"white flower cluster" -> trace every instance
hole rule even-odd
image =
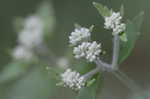
[[[68,67],[70,63],[69,64],[69,60],[65,57],[62,57],[58,59],[56,65],[59,66],[59,67],[64,69]]]
[[[14,59],[19,60],[19,59],[23,60],[28,61],[33,57],[33,55],[32,51],[31,51],[23,46],[19,45],[17,47],[13,49],[12,55]]]
[[[90,62],[92,62],[96,60],[101,52],[102,52],[101,48],[101,44],[97,44],[97,42],[95,41],[90,41],[91,36],[91,32],[90,29],[82,27],[75,29],[74,32],[71,33],[71,36],[69,36],[69,41],[70,39],[69,43],[74,46],[73,52],[75,56],[75,58],[79,59],[80,58],[84,58],[88,60]],[[62,75],[61,73],[61,79],[63,82],[64,86],[67,86],[73,89],[78,90],[85,86],[85,82],[86,82],[85,78],[78,73],[78,72],[70,70],[72,69],[67,69]]]
[[[75,45],[76,45],[81,42],[84,41],[88,41],[91,35],[90,30],[86,28],[82,27],[84,28],[76,28],[71,34],[71,36],[69,36],[69,40],[70,44]]]
[[[41,18],[37,16],[29,16],[31,17],[27,17],[27,19],[25,21],[23,30],[19,33],[18,41],[20,44],[25,46],[29,48],[32,48],[40,44],[43,40],[43,24]]]
[[[105,24],[104,28],[108,29],[112,29],[113,31],[113,35],[119,34],[120,33],[124,31],[125,31],[126,27],[127,26],[123,23],[121,23],[122,17],[120,13],[119,12],[115,13],[117,12],[112,12],[111,16],[109,16],[105,17],[105,21],[104,26]]]
[[[61,80],[63,81],[64,85],[64,87],[68,87],[74,90],[78,90],[85,86],[85,82],[84,77],[80,76],[80,74],[78,72],[74,71],[70,70],[72,69],[68,69],[63,73],[61,75]]]
[[[78,46],[74,48],[73,53],[75,54],[75,58],[80,58],[84,57],[91,62],[94,61],[101,52],[102,51],[101,48],[101,44],[97,44],[95,40],[94,42],[90,43],[91,42],[84,42],[80,45],[78,45]]]
[[[30,58],[31,60],[34,56],[33,49],[31,48],[35,48],[33,47],[40,45],[43,40],[43,32],[42,34],[43,30],[43,24],[41,19],[37,16],[29,16],[31,17],[27,17],[24,22],[24,26],[21,32],[19,33],[18,42],[19,43],[15,49],[14,47],[14,50],[12,52],[12,57],[17,60],[22,59],[20,60],[24,59],[24,61],[30,61]]]
[[[89,40],[91,36],[91,33],[89,29],[82,27],[78,29],[75,29],[75,31],[71,33],[71,36],[69,36],[70,43],[75,46],[76,45],[76,47],[74,47],[73,54],[74,52],[75,58],[79,59],[80,58],[84,58],[91,62],[92,62],[98,57],[101,52],[101,44],[97,44],[96,41],[90,42]],[[78,44],[80,45],[77,45]]]

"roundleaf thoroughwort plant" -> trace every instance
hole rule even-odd
[[[0,75],[0,84],[3,84],[9,81],[18,80],[17,87],[14,87],[11,94],[15,97],[14,93],[21,96],[25,94],[25,97],[33,95],[37,99],[37,97],[45,96],[46,93],[48,93],[48,99],[50,94],[54,93],[46,89],[45,91],[37,89],[40,83],[43,85],[42,81],[45,79],[44,83],[45,88],[39,87],[43,89],[48,88],[53,91],[53,85],[49,88],[48,85],[51,85],[45,78],[45,72],[43,76],[41,74],[41,70],[37,73],[33,72],[34,75],[29,74],[29,79],[24,78],[20,80],[19,78],[25,76],[23,75],[28,73],[33,71],[29,71],[36,68],[36,70],[43,68],[43,65],[50,65],[46,68],[51,75],[47,77],[54,77],[55,81],[50,79],[50,82],[55,84],[59,87],[64,87],[73,90],[73,92],[77,93],[77,99],[96,99],[97,93],[102,85],[103,80],[104,76],[104,72],[110,73],[120,80],[123,84],[136,94],[142,90],[138,85],[123,72],[119,70],[119,66],[130,54],[135,44],[137,39],[140,34],[140,29],[143,19],[143,11],[131,20],[124,20],[124,9],[122,5],[119,11],[115,11],[106,7],[99,3],[92,3],[97,10],[101,17],[104,21],[103,28],[109,31],[112,38],[112,46],[113,44],[111,62],[107,62],[103,60],[103,56],[106,54],[104,50],[104,44],[95,40],[94,41],[92,37],[93,31],[94,26],[88,27],[83,27],[77,24],[75,25],[75,29],[70,33],[68,38],[69,46],[71,49],[71,53],[74,57],[70,56],[70,49],[66,51],[65,55],[61,57],[55,56],[52,49],[47,44],[51,38],[47,38],[52,35],[55,25],[55,18],[53,13],[53,9],[51,7],[48,2],[43,2],[36,11],[36,12],[25,18],[26,19],[16,20],[17,26],[20,20],[21,29],[16,27],[18,32],[17,47],[16,45],[11,54],[12,58],[13,58],[12,62],[8,65]],[[145,98],[145,95],[141,94],[137,94],[143,99],[150,99],[150,98]],[[33,83],[30,75],[35,78]],[[28,85],[28,81],[32,83],[31,85]],[[16,97],[14,98],[10,95],[11,97],[10,99],[16,99]],[[35,87],[31,88],[29,87],[35,85]],[[28,90],[32,88],[34,90]],[[22,80],[22,84],[20,84]]]
[[[88,99],[94,99],[96,96],[96,91],[100,83],[99,82],[101,81],[103,72],[110,72],[114,75],[121,81],[129,88],[134,92],[137,91],[141,90],[136,84],[135,82],[130,79],[129,78],[129,77],[119,70],[119,65],[128,57],[134,46],[137,39],[140,34],[139,30],[142,23],[144,13],[142,12],[138,15],[132,20],[124,21],[123,18],[124,13],[123,8],[124,10],[123,5],[120,10],[121,11],[116,12],[112,9],[108,9],[107,7],[102,5],[102,4],[93,2],[94,7],[98,10],[98,11],[104,20],[104,29],[109,30],[111,31],[113,42],[113,46],[112,59],[111,63],[104,62],[102,59],[102,55],[104,51],[102,50],[103,48],[102,44],[96,41],[92,40],[91,36],[94,26],[89,27],[91,28],[82,27],[79,25],[75,25],[75,27],[74,31],[70,33],[69,40],[69,42],[73,50],[74,57],[80,61],[80,59],[84,59],[88,62],[95,63],[96,66],[91,70],[83,74],[69,68],[67,70],[60,74],[59,78],[60,82],[57,85],[66,87],[78,92],[79,93],[78,98],[83,98],[84,96],[85,95],[91,97]]]

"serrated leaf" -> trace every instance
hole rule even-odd
[[[135,45],[137,39],[138,39],[140,32],[140,28],[143,21],[143,12],[142,12],[134,18],[132,22],[130,21],[127,22],[126,31],[125,32],[127,36],[127,42],[122,42],[121,46],[119,59],[119,63],[122,63],[130,54]]]
[[[80,90],[78,95],[77,98],[78,99],[96,99],[97,93],[97,92],[100,88],[102,83],[103,78],[99,76],[98,76],[96,81],[89,87],[86,87]]]
[[[98,10],[99,14],[103,17],[110,16],[111,15],[111,11],[105,6],[103,6],[103,5],[99,3],[93,2],[94,7]]]

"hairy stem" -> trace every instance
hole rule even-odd
[[[127,87],[133,92],[140,92],[141,90],[141,88],[133,81],[135,80],[130,79],[126,74],[119,70],[115,71],[111,73],[116,77],[125,85],[127,86],[125,87]]]
[[[99,59],[98,58],[95,62],[97,66],[98,67],[99,67],[104,71],[112,71],[111,65],[106,63]]]
[[[95,62],[96,64],[101,66],[102,70],[107,71],[113,71],[118,69],[118,62],[120,47],[120,43],[119,36],[118,35],[114,35],[113,44],[113,51],[112,60],[112,64],[108,64],[99,59],[98,58]]]
[[[100,71],[100,70],[105,71],[113,71],[113,69],[117,67],[118,63],[119,51],[120,47],[119,49],[119,39],[118,35],[115,35],[114,38],[114,42],[113,53],[112,64],[108,64],[104,62],[98,58],[95,62],[97,66],[97,67],[83,76],[86,78],[88,78]]]
[[[85,80],[89,79],[91,77],[95,74],[99,72],[101,69],[100,67],[96,67],[96,68],[92,70],[84,75],[83,76]]]
[[[108,63],[104,62],[98,58],[95,62],[97,67],[86,74],[82,76],[86,79],[87,79],[94,75],[95,74],[101,71],[107,71],[112,72],[113,75],[117,78],[133,92],[135,93],[141,91],[141,88],[131,79],[124,73],[119,70],[118,67],[118,62],[120,47],[120,40],[118,35],[114,35],[113,42],[113,48],[112,63],[110,64],[106,64]]]
[[[147,95],[143,93],[143,89],[138,85],[137,85],[135,81],[131,79],[123,72],[119,70],[112,72],[115,77],[116,77],[125,85],[134,93],[136,94],[143,99],[149,99],[150,97]]]
[[[114,35],[113,44],[113,51],[112,60],[112,64],[108,64],[99,59],[98,58],[95,62],[97,66],[98,67],[102,70],[104,71],[108,71],[112,72],[113,75],[117,78],[125,85],[130,89],[132,90],[130,91],[136,92],[141,90],[141,88],[131,79],[124,73],[119,70],[118,70],[117,66],[118,68],[118,62],[120,47],[120,42],[119,37],[118,35]],[[89,74],[93,74],[96,72],[91,72],[93,73],[89,73]],[[95,69],[94,71],[96,71]]]
[[[118,67],[118,63],[120,48],[120,40],[118,35],[114,35],[113,44],[113,51],[112,62],[111,67],[114,68],[112,69],[117,71],[112,71],[113,75],[116,77],[124,84],[130,89],[131,89],[131,91],[135,92],[140,91],[141,88],[131,79],[124,73],[119,70]]]
[[[119,36],[118,35],[114,35],[113,45],[113,49],[112,62],[112,68],[116,70],[118,66],[116,65],[118,65],[118,61],[120,48],[120,43]]]

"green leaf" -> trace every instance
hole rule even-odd
[[[23,75],[27,70],[29,66],[25,64],[16,62],[12,63],[11,63],[6,66],[5,67],[0,74],[0,83],[8,82],[9,81],[14,80]]]
[[[57,93],[56,89],[57,89],[55,85],[56,83],[56,81],[50,78],[52,76],[47,75],[47,74],[44,69],[43,71],[41,68],[35,67],[36,68],[32,68],[28,73],[29,74],[27,74],[15,83],[13,84],[11,88],[7,94],[7,99],[55,99],[56,93]]]
[[[97,93],[101,86],[103,78],[99,76],[98,75],[97,79],[91,86],[87,87],[84,88],[79,91],[79,93],[77,97],[77,99],[96,99]]]
[[[126,33],[124,33],[119,36],[121,40],[121,41],[126,42],[127,42],[127,37]]]
[[[124,5],[121,5],[120,12],[120,13],[123,18],[124,14]]]
[[[20,32],[23,28],[24,19],[21,17],[16,17],[13,21],[13,25],[16,32]]]
[[[130,98],[128,99],[145,99],[145,97],[138,95]],[[148,98],[147,97],[147,99],[148,99]]]
[[[89,81],[87,81],[87,85],[85,86],[89,87],[97,80],[95,78]]]
[[[134,22],[135,26],[136,29],[139,34],[137,35],[140,35],[140,31],[142,23],[143,23],[144,18],[143,15],[144,17],[144,12],[143,11],[141,12],[133,19],[133,24]]]
[[[79,62],[78,60],[78,64],[76,61],[75,64],[76,65],[73,65],[72,69],[77,71],[81,74],[84,74],[95,68],[93,64],[94,63],[90,64],[86,63],[81,61]]]
[[[143,21],[143,15],[144,15],[142,11],[141,13],[134,18],[132,22],[130,21],[127,22],[126,31],[125,32],[127,36],[127,42],[121,42],[121,46],[119,59],[119,63],[122,63],[130,54],[135,45],[136,41],[138,38],[140,34],[140,28]]]
[[[129,98],[130,99],[150,99],[150,97],[149,90],[145,90],[147,91],[143,90],[139,92],[137,92],[135,93],[130,95]]]
[[[105,6],[103,6],[103,5],[99,3],[93,2],[94,7],[98,10],[99,14],[103,17],[110,16],[111,15],[111,11]]]
[[[80,29],[82,26],[80,24],[76,23],[74,25],[75,28]]]
[[[91,25],[89,28],[90,32],[92,32],[94,28],[94,25]]]
[[[53,7],[50,1],[45,1],[41,3],[38,7],[36,14],[41,17],[42,21],[44,25],[44,30],[43,28],[44,32],[43,30],[44,36],[44,38],[47,40],[49,40],[49,37],[53,34],[56,23],[56,21]]]
[[[54,10],[52,5],[50,1],[46,1],[42,2],[37,8],[37,12],[35,13],[42,17],[49,17],[54,16]]]
[[[50,77],[56,80],[60,80],[60,74],[65,71],[61,68],[53,67],[46,67],[46,69],[48,73],[48,75],[52,76]]]

